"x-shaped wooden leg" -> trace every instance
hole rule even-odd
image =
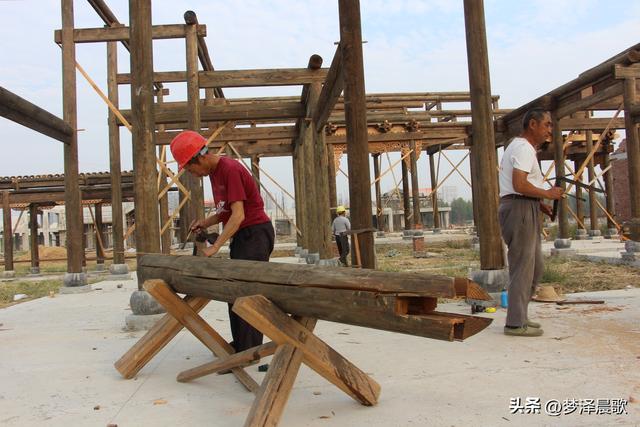
[[[145,282],[144,287],[167,311],[171,315],[181,324],[185,327],[219,358],[226,357],[235,352],[232,346],[222,337],[203,319],[194,311],[190,305],[186,303],[162,280],[149,280]],[[231,370],[242,384],[250,391],[254,392],[258,390],[259,386],[243,368],[239,367],[231,368]]]
[[[303,318],[298,322],[290,317],[265,297],[257,295],[237,299],[232,307],[234,311],[253,326],[272,339],[278,346],[268,373],[263,382],[244,426],[276,426],[282,413],[302,361],[360,403],[368,406],[376,404],[380,391],[380,385],[312,333],[316,319]]]

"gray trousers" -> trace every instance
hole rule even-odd
[[[538,201],[522,199],[501,199],[498,213],[502,236],[508,248],[509,277],[508,292],[508,304],[506,326],[520,327],[526,324],[529,301],[542,277],[544,269],[542,253],[539,221],[541,213]]]

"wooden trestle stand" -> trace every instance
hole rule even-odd
[[[126,378],[132,378],[185,327],[217,356],[215,360],[179,373],[177,381],[185,382],[217,372],[230,370],[247,390],[257,394],[244,426],[276,426],[281,416],[302,362],[360,403],[369,406],[377,404],[380,387],[374,380],[312,333],[317,320],[325,320],[448,341],[463,340],[481,331],[491,323],[491,319],[436,311],[438,298],[463,297],[482,300],[491,298],[479,285],[467,279],[456,279],[444,276],[402,272],[395,273],[358,269],[340,269],[304,265],[149,254],[141,257],[138,263],[138,276],[145,288],[166,310],[167,314],[115,363],[116,369]],[[227,341],[198,314],[210,300],[233,302],[233,311],[272,340],[268,343],[237,353]],[[255,361],[270,355],[274,355],[262,384],[258,384],[243,368]]]

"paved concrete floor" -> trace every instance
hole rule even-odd
[[[606,299],[605,306],[574,306],[563,310],[552,304],[532,303],[532,317],[543,322],[546,333],[542,338],[508,338],[502,334],[505,311],[485,315],[496,319],[488,329],[466,341],[450,343],[327,322],[319,322],[316,334],[374,378],[383,388],[378,406],[364,408],[308,368],[302,367],[280,426],[439,426],[640,425],[640,288],[578,295]],[[231,375],[213,375],[185,384],[175,382],[177,373],[212,359],[205,347],[184,330],[132,380],[123,380],[112,365],[143,333],[122,331],[135,281],[127,281],[118,289],[117,282],[94,283],[92,293],[46,297],[0,310],[0,426],[105,426],[110,422],[121,426],[242,426],[253,399]],[[635,400],[623,415],[562,415],[555,417],[544,414],[544,404],[551,399],[595,399],[600,398]],[[202,314],[224,337],[229,337],[226,304],[212,302]],[[510,414],[510,398],[540,397],[542,414]],[[441,311],[468,312],[469,307],[459,302],[441,305]],[[264,376],[254,365],[247,370],[259,383]]]

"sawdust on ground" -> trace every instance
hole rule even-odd
[[[62,247],[54,247],[38,245],[38,251],[39,259],[41,260],[66,259],[67,253],[66,248]],[[24,254],[17,257],[16,256],[16,260],[21,261],[26,261],[31,259],[30,251]]]

